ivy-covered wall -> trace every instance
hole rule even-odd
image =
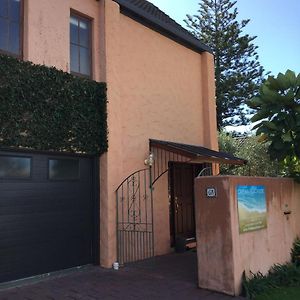
[[[77,77],[56,69],[17,60],[4,55],[0,55],[0,147],[22,147],[40,150],[78,152],[93,154],[101,154],[107,150],[107,127],[106,96],[106,84]]]

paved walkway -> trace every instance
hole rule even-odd
[[[117,271],[105,269],[98,267],[88,267],[81,270],[61,275],[53,276],[36,283],[30,282],[23,286],[0,290],[0,299],[3,300],[66,300],[93,300],[97,299],[128,300],[135,299],[150,300],[161,299],[165,300],[170,299],[174,300],[178,299],[189,300],[222,300],[245,299],[243,298],[235,298],[204,290],[197,289],[197,276],[196,253],[192,252],[188,252],[183,254],[173,254],[154,258],[144,261],[127,265],[127,266]]]

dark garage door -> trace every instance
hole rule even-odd
[[[88,157],[5,152],[1,151],[0,156],[0,282],[4,282],[72,267],[93,263],[93,242],[95,222],[93,212],[94,204],[92,159]]]

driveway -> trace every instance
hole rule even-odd
[[[79,270],[70,272],[64,272],[58,275],[50,276],[42,281],[32,280],[23,284],[22,286],[6,288],[0,290],[0,300],[36,300],[51,299],[59,300],[70,299],[77,300],[114,299],[118,300],[135,299],[162,299],[215,300],[224,300],[241,299],[215,293],[197,288],[197,277],[196,252],[187,252],[183,254],[173,254],[157,257],[140,262],[129,264],[125,267],[118,270],[106,269],[92,266],[83,268]]]

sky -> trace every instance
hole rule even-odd
[[[239,13],[239,19],[250,19],[250,22],[245,29],[245,33],[258,37],[254,40],[254,44],[259,47],[257,51],[259,55],[260,62],[266,71],[270,71],[272,75],[276,75],[280,72],[284,72],[288,69],[294,70],[298,75],[300,72],[300,0],[237,0],[237,6]],[[197,13],[199,0],[148,0],[158,7],[180,24],[185,27],[184,21],[186,14],[192,15]]]

